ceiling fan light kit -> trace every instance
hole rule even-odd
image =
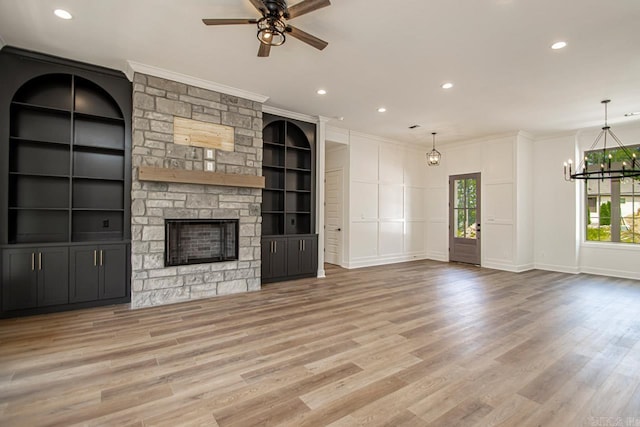
[[[263,16],[259,19],[203,19],[204,25],[224,25],[257,24],[257,37],[260,42],[258,57],[269,57],[271,46],[279,46],[284,44],[286,40],[285,32],[319,50],[323,50],[329,43],[288,24],[286,21],[330,5],[330,0],[304,0],[288,8],[286,0],[249,0],[252,4]]]

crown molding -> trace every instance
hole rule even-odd
[[[293,112],[288,110],[283,109],[267,105],[263,105],[263,112],[266,113],[288,118],[316,124],[320,122],[319,116],[313,116],[305,114]]]
[[[125,73],[128,79],[132,82],[134,73],[138,73],[150,75],[210,90],[250,100],[256,102],[263,103],[270,98],[267,96],[255,93],[199,78],[175,72],[157,67],[129,60],[127,62],[127,69]]]

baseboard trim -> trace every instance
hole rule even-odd
[[[528,264],[516,265],[504,263],[496,262],[489,261],[482,264],[481,267],[511,272],[519,273],[531,270],[535,268],[534,263]]]
[[[581,267],[581,272],[583,273],[604,276],[622,278],[627,279],[640,280],[640,273],[636,272],[628,271],[624,271],[608,269],[593,267]]]
[[[563,265],[544,264],[536,263],[535,266],[536,269],[548,271],[559,272],[571,274],[580,274],[580,269],[576,267],[563,266]]]
[[[393,256],[394,257],[380,258],[380,257],[357,260],[350,262],[344,264],[347,269],[352,269],[382,265],[399,263],[411,261],[415,261],[428,259],[426,254],[411,254],[413,255]]]

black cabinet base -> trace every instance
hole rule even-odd
[[[67,304],[56,306],[41,307],[37,308],[0,312],[0,319],[5,318],[20,317],[68,311],[113,305],[125,304],[130,303],[131,297],[127,297],[125,298],[120,298],[71,304]]]
[[[263,284],[267,284],[279,282],[290,281],[307,278],[312,278],[317,277],[317,273],[313,272],[315,273],[311,273],[294,276],[288,276],[273,278],[261,279],[261,283]]]
[[[261,279],[262,283],[266,283],[312,277],[316,277],[317,273],[318,253],[318,234],[306,234],[302,235],[272,236],[262,236],[262,264]]]

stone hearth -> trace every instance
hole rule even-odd
[[[215,172],[261,176],[262,158],[262,104],[249,100],[139,73],[134,75],[132,169],[132,307],[143,307],[260,289],[260,252],[262,190],[257,189],[191,184],[147,182],[138,180],[137,167],[143,165],[188,170],[204,170],[204,148],[174,144],[173,127],[174,116],[234,127],[235,138],[234,151],[214,150]],[[165,237],[165,219],[222,219],[239,218],[239,260],[225,262],[169,267],[164,267]]]

